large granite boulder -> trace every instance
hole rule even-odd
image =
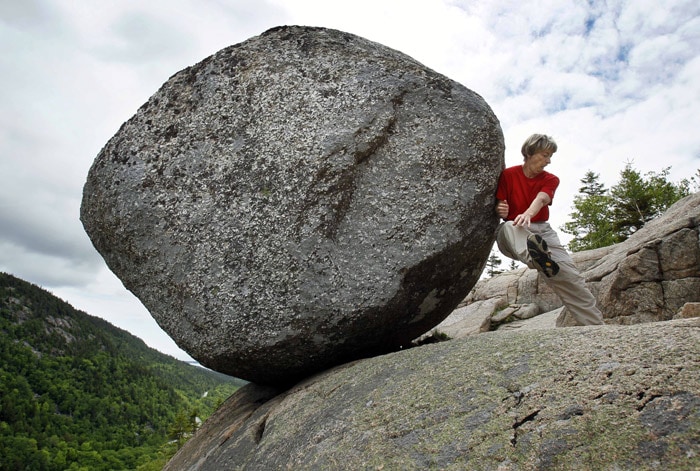
[[[285,384],[334,364],[395,349],[436,325],[464,298],[479,277],[492,244],[497,221],[493,209],[495,187],[503,164],[504,139],[496,116],[480,96],[401,53],[353,35],[323,28],[281,27],[227,48],[173,76],[127,121],[96,157],[85,185],[80,217],[88,234],[110,268],[143,303],[162,328],[194,358],[211,369],[259,383]]]
[[[663,214],[648,223],[624,242],[611,246],[571,254],[596,299],[607,324],[631,324],[659,321],[691,316],[698,310],[693,306],[700,301],[700,193],[695,193],[677,202]],[[537,271],[520,268],[478,282],[459,307],[434,329],[455,338],[505,327],[510,328],[533,323],[528,321],[534,315],[551,313],[549,327],[574,325],[575,321]]]
[[[602,326],[561,329],[496,332],[419,347],[346,365],[312,378],[285,392],[250,384],[235,393],[197,432],[163,469],[167,470],[429,470],[699,470],[700,466],[700,318],[624,326]]]

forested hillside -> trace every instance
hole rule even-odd
[[[79,311],[41,288],[4,273],[0,273],[0,470],[61,470],[80,469],[101,470],[139,469],[144,470],[159,469],[199,422],[204,419],[243,382],[178,360],[149,348],[143,341],[103,320]]]

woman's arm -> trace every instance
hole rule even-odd
[[[536,196],[529,207],[525,212],[521,214],[516,216],[514,220],[514,225],[519,226],[530,226],[531,218],[535,217],[543,207],[551,203],[551,199],[548,194],[543,192],[539,192]]]

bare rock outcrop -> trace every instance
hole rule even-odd
[[[348,360],[389,351],[406,344],[444,319],[467,294],[481,273],[492,244],[497,221],[493,213],[493,194],[503,163],[504,144],[499,122],[482,97],[397,51],[347,33],[322,28],[280,27],[226,49],[174,75],[127,121],[96,157],[85,184],[80,217],[93,243],[125,287],[134,293],[177,344],[202,364],[215,370],[258,383],[284,384]]]
[[[672,319],[687,302],[700,302],[700,191],[677,202],[661,216],[651,221],[625,241],[615,246],[586,270],[585,275],[605,314],[606,322],[626,324]]]
[[[632,324],[692,317],[699,311],[695,306],[700,300],[700,193],[695,193],[677,202],[662,215],[648,223],[624,242],[617,245],[571,254],[595,297],[607,324]],[[507,326],[511,328],[539,322],[542,327],[569,326],[575,324],[559,299],[535,270],[522,268],[479,281],[461,305],[434,329],[454,338],[479,333]],[[546,321],[523,321],[533,317],[533,310],[538,314],[549,313]]]
[[[691,470],[700,468],[700,318],[624,326],[601,326],[564,329],[501,331],[414,348],[345,365],[311,378],[285,392],[250,384],[237,392],[217,411],[163,469],[176,471],[312,469],[459,470],[469,469],[510,471],[556,469],[579,470]]]

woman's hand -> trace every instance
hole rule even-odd
[[[526,213],[520,214],[515,217],[512,223],[516,226],[525,226],[530,227],[531,221],[531,217],[526,211]]]
[[[496,206],[496,212],[499,217],[503,219],[506,219],[508,215],[509,211],[509,206],[506,200],[499,200]]]
[[[525,226],[530,227],[531,221],[532,218],[536,217],[540,210],[546,205],[551,204],[551,197],[547,194],[543,192],[539,192],[535,198],[532,202],[529,208],[523,213],[518,215],[514,218],[513,222],[515,226]]]

